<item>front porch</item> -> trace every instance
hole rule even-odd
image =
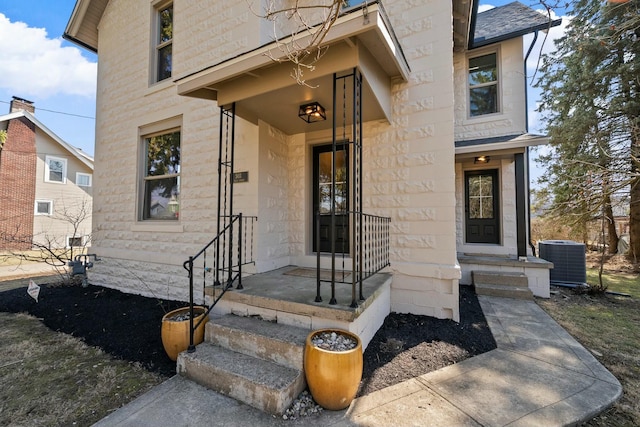
[[[365,300],[360,300],[357,307],[351,307],[351,285],[344,283],[336,283],[336,304],[329,304],[330,296],[330,285],[325,283],[321,284],[321,294],[323,301],[315,303],[317,282],[315,269],[292,266],[288,266],[274,270],[249,276],[242,279],[243,289],[233,289],[226,292],[212,310],[212,316],[231,314],[259,317],[267,321],[298,327],[309,331],[322,328],[335,327],[353,332],[361,338],[364,350],[391,310],[391,287],[393,276],[389,273],[378,273],[362,281]],[[205,291],[208,305],[219,291],[217,287],[207,287]],[[330,275],[331,270],[320,270],[322,275]],[[344,276],[350,276],[352,272],[346,272]],[[336,271],[337,275],[342,276],[342,272]]]

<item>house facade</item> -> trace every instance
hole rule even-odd
[[[92,270],[92,283],[152,296],[187,300],[188,280],[183,264],[216,235],[225,212],[258,217],[250,244],[255,262],[244,271],[260,274],[287,266],[314,267],[354,266],[359,250],[375,254],[353,238],[366,210],[367,218],[384,218],[380,252],[391,279],[385,311],[407,312],[459,320],[458,285],[488,255],[524,271],[525,258],[532,254],[518,242],[528,241],[526,209],[513,200],[528,190],[523,173],[527,146],[544,141],[526,134],[522,33],[512,32],[478,50],[473,47],[477,5],[466,1],[409,2],[401,0],[354,2],[339,15],[323,42],[328,48],[313,69],[305,69],[301,85],[291,78],[292,64],[278,60],[290,38],[275,42],[271,24],[243,2],[78,0],[64,37],[99,53],[93,250],[103,259]],[[219,196],[229,180],[233,181],[233,201]],[[469,193],[468,188],[490,182],[491,192]],[[486,214],[464,216],[469,207],[468,199]],[[230,139],[234,150],[224,148]]]
[[[10,113],[0,116],[0,129],[6,130],[6,140],[0,152],[0,174],[2,207],[0,214],[0,250],[28,250],[39,246],[53,249],[80,248],[90,244],[92,221],[91,215],[93,192],[92,186],[93,168],[93,159],[85,153],[62,140],[36,118],[34,105],[29,101],[14,97],[10,105]]]

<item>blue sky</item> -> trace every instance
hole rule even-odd
[[[36,109],[36,117],[46,126],[64,140],[90,154],[94,155],[95,123],[95,104],[97,56],[62,39],[62,35],[75,4],[75,0],[0,0],[0,114],[8,113],[11,96],[17,96],[34,102]]]
[[[36,116],[42,123],[67,142],[93,155],[95,134],[95,103],[97,60],[96,55],[62,39],[62,35],[75,4],[75,0],[0,0],[0,95],[0,115],[9,111],[8,103],[14,95],[35,102]],[[532,76],[540,49],[547,51],[553,47],[552,38],[561,35],[562,29],[556,28],[551,31],[550,36],[543,48],[541,34],[528,63],[528,75]],[[542,133],[543,129],[534,110],[539,93],[534,89],[529,89],[529,112],[530,132]],[[512,0],[481,0],[481,10],[489,5],[498,6],[508,3]],[[541,10],[537,0],[520,0],[524,4]],[[528,48],[532,36],[524,40],[524,50]],[[534,171],[534,179],[540,172]]]

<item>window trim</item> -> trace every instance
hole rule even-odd
[[[144,126],[139,128],[139,137],[138,188],[137,220],[139,224],[165,224],[178,225],[181,218],[179,214],[176,219],[171,219],[145,218],[145,198],[146,168],[147,154],[146,139],[157,136],[175,132],[180,132],[180,147],[182,147],[183,135],[182,120],[182,116],[178,116]],[[181,171],[176,174],[171,174],[171,176],[177,176],[179,186],[182,175]],[[157,176],[152,179],[159,179]]]
[[[160,41],[161,22],[160,13],[163,10],[167,9],[169,7],[174,8],[174,4],[172,0],[166,1],[161,0],[153,3],[152,6],[152,19],[150,43],[152,61],[150,61],[150,84],[154,85],[169,81],[173,74],[173,51],[172,54],[172,63],[170,75],[164,79],[160,79],[158,70],[160,57],[159,53],[161,49],[170,46],[173,50],[173,32],[170,40],[163,42]],[[172,26],[174,22],[172,18]]]
[[[51,200],[41,199],[37,199],[35,200],[34,209],[34,215],[39,216],[49,216],[53,215],[53,201]],[[42,213],[38,211],[38,203],[47,203],[49,207],[48,212],[46,213]]]
[[[49,183],[62,184],[66,184],[67,180],[67,159],[65,158],[49,155],[45,155],[45,170],[44,181]],[[50,166],[49,161],[51,160],[59,161],[63,164],[62,175],[62,181],[50,180]]]
[[[77,186],[89,188],[92,187],[92,174],[89,174],[80,172],[76,172],[76,184]],[[80,181],[79,178],[80,177],[82,176],[86,176],[88,179],[88,184],[86,185],[80,184],[79,181]]]
[[[495,49],[472,54],[468,56],[466,62],[465,78],[466,82],[467,106],[467,119],[476,119],[483,118],[502,113],[502,95],[501,84],[502,80],[501,76],[500,57],[500,53],[499,49]],[[496,79],[495,82],[485,83],[472,86],[469,81],[470,64],[471,60],[491,55],[495,54]],[[496,111],[489,113],[474,115],[471,114],[471,89],[478,88],[488,87],[491,86],[496,86]]]

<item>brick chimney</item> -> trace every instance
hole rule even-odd
[[[35,113],[35,108],[32,101],[27,100],[19,97],[13,96],[10,105],[10,113],[11,113],[23,110],[33,114]]]
[[[7,128],[7,137],[0,154],[0,249],[19,250],[26,250],[31,249],[31,241],[33,233],[35,202],[36,170],[37,160],[36,148],[35,125],[25,117],[18,117],[9,121]],[[35,109],[32,102],[13,96],[10,107],[11,113],[23,110],[33,113]]]

